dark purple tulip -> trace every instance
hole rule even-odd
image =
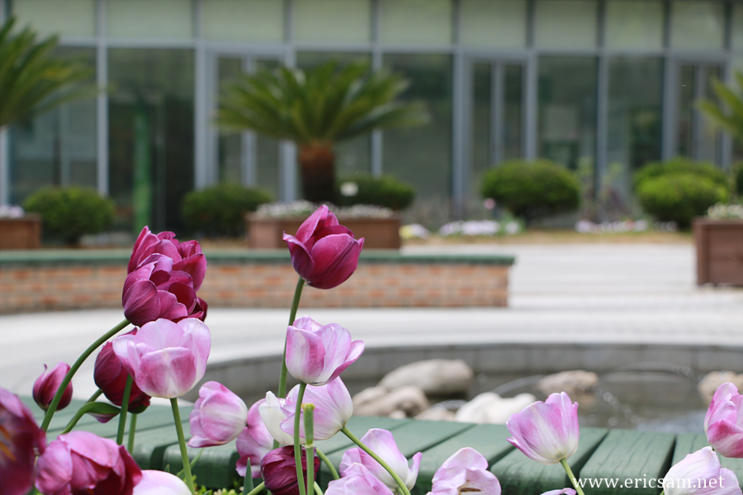
[[[30,410],[17,396],[4,389],[0,388],[0,495],[24,495],[30,491],[33,485],[36,452],[43,453],[46,446],[46,439],[44,431],[39,428]]]
[[[346,281],[356,270],[360,253],[364,243],[364,238],[356,240],[350,230],[340,225],[335,215],[329,211],[327,206],[323,205],[302,223],[295,236],[284,233],[283,240],[287,242],[290,251],[293,267],[302,278],[311,286],[321,289],[331,289]]]
[[[59,437],[48,445],[44,454],[40,456],[37,462],[37,471],[36,488],[44,494],[97,495],[132,495],[133,490],[142,478],[142,472],[124,446],[117,445],[113,440],[102,438],[90,432],[82,431],[72,431]]]
[[[44,364],[45,372],[35,381],[32,394],[35,401],[42,409],[47,410],[51,404],[63,380],[70,369],[70,366],[63,362],[59,362],[52,371],[47,374],[47,366]],[[73,392],[72,382],[69,382],[56,409],[58,411],[63,409],[68,406],[71,401]]]
[[[261,464],[261,472],[265,485],[266,489],[275,495],[299,495],[299,490],[296,467],[294,457],[294,450],[293,446],[287,446],[273,450],[265,455]],[[302,451],[302,465],[304,476],[306,482],[307,468],[306,452]],[[320,459],[315,456],[314,463],[315,479],[320,466]]]
[[[162,232],[158,234],[153,234],[146,225],[136,240],[128,266],[128,273],[132,273],[153,254],[161,254],[173,259],[173,270],[186,272],[192,277],[194,290],[198,290],[201,286],[205,275],[207,264],[206,260],[197,241],[189,241],[181,243],[176,239],[173,232]]]
[[[108,341],[102,348],[96,359],[94,370],[94,380],[97,386],[101,389],[108,400],[118,406],[122,405],[124,390],[128,374],[113,351],[112,341]],[[135,409],[142,406],[149,406],[150,402],[150,396],[141,391],[134,382],[131,389],[128,409]]]

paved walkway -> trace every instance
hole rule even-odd
[[[743,345],[743,290],[724,288],[697,288],[694,283],[694,254],[692,245],[464,245],[408,248],[410,252],[467,252],[515,254],[518,263],[512,268],[509,308],[300,310],[300,315],[309,314],[320,322],[339,322],[370,346],[400,346],[420,344],[565,342],[668,343],[691,345]],[[33,382],[42,370],[42,362],[52,366],[61,360],[71,363],[88,344],[122,319],[119,309],[0,316],[0,386],[18,393],[30,393]],[[212,362],[277,353],[281,350],[288,309],[216,309],[210,310],[208,321],[213,337]],[[74,383],[77,397],[86,397],[93,391],[92,376],[93,361],[89,360]]]

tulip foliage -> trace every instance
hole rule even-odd
[[[133,315],[137,328],[117,336],[132,320],[124,320],[91,345],[71,367],[63,362],[37,379],[32,392],[37,403],[47,411],[40,428],[26,405],[16,396],[0,388],[0,495],[26,495],[34,487],[41,495],[201,495],[191,475],[187,447],[203,449],[235,442],[240,457],[234,468],[246,481],[243,494],[255,495],[267,489],[275,495],[321,495],[315,479],[323,461],[334,478],[328,484],[325,495],[412,495],[423,457],[419,451],[409,459],[399,449],[392,432],[373,428],[359,439],[346,426],[354,411],[351,396],[340,375],[362,355],[365,343],[353,339],[349,330],[336,323],[320,323],[307,316],[295,317],[305,281],[326,290],[341,284],[355,272],[363,240],[357,241],[324,206],[311,215],[294,236],[286,236],[294,266],[300,275],[286,330],[284,365],[277,393],[271,392],[248,408],[241,398],[217,381],[202,384],[189,419],[191,436],[187,445],[176,402],[203,379],[211,346],[211,333],[205,322],[207,304],[196,295],[206,275],[206,259],[195,241],[179,243],[172,233],[153,234],[145,227],[136,242],[128,268],[123,300],[125,314]],[[725,383],[716,391],[704,423],[710,446],[691,454],[671,468],[663,482],[666,495],[709,494],[742,495],[735,472],[722,467],[719,456],[743,458],[743,398],[733,384]],[[509,442],[531,459],[544,465],[562,464],[573,487],[556,489],[542,495],[585,495],[567,461],[579,449],[578,405],[564,392],[528,406],[508,419]],[[130,424],[128,446],[123,445],[126,415],[143,413],[153,397],[170,399],[184,467],[182,478],[165,472],[141,469],[131,456],[136,422]],[[501,483],[489,469],[488,460],[472,448],[464,447],[447,459],[436,472],[428,495],[501,494]],[[71,379],[82,363],[101,345],[93,374],[100,391],[76,413],[64,431],[49,443],[45,433],[55,411],[69,405],[72,392]],[[116,441],[75,429],[78,418],[88,412],[101,422],[119,418],[119,434]],[[347,436],[355,446],[343,453],[338,472],[314,443],[340,434]],[[701,480],[714,490],[688,491],[689,483]],[[300,382],[285,394],[287,372]],[[263,482],[253,487],[253,478],[263,477]],[[103,394],[110,403],[95,400]]]

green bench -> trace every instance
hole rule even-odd
[[[383,428],[391,431],[404,455],[411,458],[416,452],[423,452],[419,477],[412,495],[424,495],[430,490],[434,473],[445,460],[462,447],[472,447],[484,455],[501,484],[504,493],[515,495],[538,495],[546,491],[571,486],[560,465],[545,466],[529,459],[507,442],[509,435],[505,425],[477,425],[466,423],[417,421],[406,419],[397,420],[384,417],[353,417],[348,424],[350,430],[360,438],[369,428]],[[661,490],[642,486],[643,479],[662,478],[671,466],[688,454],[708,445],[704,434],[676,434],[593,428],[582,428],[578,451],[568,461],[575,475],[586,480],[586,492],[592,495],[618,495],[627,493],[627,489],[620,486],[589,486],[590,482],[606,479],[634,480],[633,494],[648,495],[659,494]],[[153,405],[138,418],[133,457],[143,469],[156,469],[177,472],[183,468],[170,406]],[[188,449],[191,460],[204,450],[193,471],[199,483],[211,488],[231,487],[241,481],[235,470],[235,464],[239,456],[234,443],[205,449]],[[341,433],[317,444],[337,468],[345,450],[353,446],[352,442]],[[109,438],[116,437],[117,419],[102,425],[87,415],[78,422],[78,429],[88,430]],[[49,441],[59,435],[82,401],[74,401],[71,406],[55,415],[49,430]],[[743,483],[743,459],[721,458],[723,467],[733,470]],[[324,488],[332,478],[324,464],[317,479]],[[29,397],[23,397],[40,423],[43,413]],[[187,438],[190,430],[187,420],[192,407],[180,407]]]

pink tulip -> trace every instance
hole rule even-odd
[[[205,275],[207,264],[206,260],[197,241],[189,241],[182,243],[176,240],[174,232],[162,232],[158,234],[151,233],[149,227],[145,226],[135,242],[128,266],[127,273],[133,273],[151,254],[160,254],[173,259],[173,270],[185,272],[192,277],[194,291],[199,290]]]
[[[60,386],[66,375],[70,371],[70,366],[63,362],[59,362],[51,372],[46,373],[47,367],[48,366],[44,365],[45,372],[35,381],[32,394],[35,401],[40,408],[47,410],[51,404]],[[73,392],[72,382],[69,382],[56,409],[58,411],[63,409],[68,406],[71,401]]]
[[[331,289],[346,281],[356,270],[360,253],[364,243],[364,239],[355,240],[351,231],[340,225],[335,215],[328,210],[327,206],[323,205],[301,224],[295,236],[284,233],[283,240],[287,242],[294,269],[309,285],[319,289]]]
[[[261,465],[261,473],[265,483],[265,488],[270,491],[273,495],[300,495],[297,477],[297,473],[294,456],[294,448],[291,446],[285,446],[271,451],[265,456]],[[302,466],[305,481],[307,474],[307,461],[306,452],[302,451]],[[314,465],[315,479],[320,466],[320,459],[314,456]]]
[[[392,434],[388,431],[383,429],[371,429],[360,439],[364,444],[386,462],[389,466],[400,478],[404,482],[408,489],[412,489],[417,479],[422,453],[417,453],[413,456],[411,466],[397,446]],[[390,474],[381,465],[362,449],[357,447],[347,450],[343,455],[340,466],[341,475],[346,476],[353,464],[361,464],[374,476],[388,487],[394,490],[398,488],[398,484]]]
[[[741,495],[742,492],[735,473],[728,469],[722,468],[718,457],[711,447],[705,447],[699,451],[689,454],[681,461],[672,467],[666,474],[663,480],[663,488],[666,495]]]
[[[444,462],[434,475],[432,489],[429,495],[457,495],[468,492],[486,493],[490,495],[500,495],[501,489],[498,479],[488,469],[488,462],[480,453],[468,446],[459,450]]]
[[[286,420],[288,414],[292,414],[293,407],[293,403],[287,405],[286,399],[276,397],[271,391],[267,392],[265,400],[260,404],[258,410],[265,427],[272,437],[283,446],[289,445],[293,445],[293,425],[290,433],[283,432],[282,425]]]
[[[190,415],[190,423],[192,438],[188,441],[188,446],[198,448],[221,445],[228,443],[237,438],[246,426],[248,414],[247,406],[239,397],[222,384],[214,381],[203,384],[199,391],[199,399],[195,402],[194,407]]]
[[[181,479],[174,475],[163,471],[149,470],[143,470],[141,481],[136,486],[133,491],[133,495],[192,495],[190,490],[186,484]]]
[[[344,370],[359,358],[364,349],[364,342],[359,340],[352,342],[350,332],[337,324],[321,325],[309,317],[305,316],[296,320],[293,325],[288,327],[287,334],[286,362],[289,373],[302,382],[316,386],[324,385],[338,377]]]
[[[174,398],[182,396],[194,387],[204,376],[211,343],[209,328],[198,319],[188,318],[175,323],[166,319],[160,319],[146,324],[138,330],[118,337],[113,340],[113,350],[126,370],[133,378],[140,390],[151,396],[165,398]]]
[[[260,466],[265,455],[273,449],[273,443],[274,439],[266,427],[260,414],[259,409],[262,404],[266,403],[266,399],[261,399],[252,405],[248,411],[247,420],[247,425],[239,435],[236,442],[237,451],[241,457],[237,462],[236,468],[238,473],[242,476],[246,476],[247,466],[247,461],[250,460],[252,477],[256,478],[260,476]]]
[[[319,441],[331,438],[345,426],[353,414],[353,405],[351,396],[340,377],[323,386],[319,387],[307,387],[302,402],[304,404],[312,403],[315,407],[314,416],[314,440]],[[280,422],[280,430],[293,438],[294,432],[294,420],[299,387],[298,385],[290,390],[284,403],[282,409],[285,419]],[[299,438],[301,443],[305,443],[303,413],[301,413]],[[266,425],[270,432],[275,432],[266,420]],[[281,438],[276,439],[281,442]]]
[[[563,392],[551,394],[545,402],[538,401],[528,406],[520,412],[511,416],[507,422],[507,428],[513,436],[507,440],[531,459],[544,464],[555,464],[573,455],[578,448],[579,436],[579,428],[577,411],[578,403],[572,403],[568,395]]]
[[[721,455],[731,458],[743,458],[743,398],[734,384],[728,382],[721,385],[715,392],[704,421],[704,425],[709,444]]]
[[[141,481],[142,472],[125,448],[116,444],[113,440],[102,438],[92,433],[84,431],[73,431],[62,435],[49,444],[44,454],[40,456],[37,462],[37,473],[36,487],[41,493],[49,495],[81,495],[85,494],[104,495],[131,495],[135,486]]]
[[[46,445],[46,439],[44,431],[39,428],[29,408],[15,395],[4,389],[0,388],[0,481],[0,495],[26,495],[33,487],[36,452],[44,453]]]
[[[108,400],[118,406],[122,405],[124,391],[128,375],[126,371],[122,366],[120,359],[116,356],[113,350],[113,343],[110,341],[104,344],[96,359],[94,369],[94,380],[96,385],[101,389]],[[149,406],[150,402],[150,396],[141,391],[134,382],[130,391],[129,410],[138,408],[142,406]]]
[[[324,495],[393,495],[393,492],[383,483],[379,480],[364,466],[360,464],[354,464],[347,468],[346,473],[340,480],[331,480]]]

